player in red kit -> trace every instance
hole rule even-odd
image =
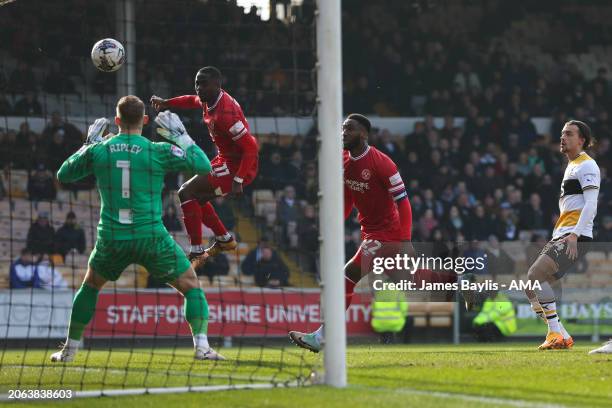
[[[358,209],[362,243],[357,252],[344,268],[345,278],[345,308],[349,307],[351,302],[355,285],[361,278],[369,273],[369,267],[362,268],[362,257],[373,254],[386,243],[390,244],[404,242],[408,243],[409,252],[413,252],[411,244],[412,211],[403,181],[394,162],[386,155],[374,147],[368,145],[368,137],[371,127],[370,121],[364,116],[359,114],[350,114],[343,123],[342,128],[344,155],[344,218],[348,218],[354,206]],[[323,325],[314,332],[308,334],[295,331],[289,333],[291,340],[301,347],[316,352],[321,351],[323,338]]]
[[[208,128],[210,135],[218,150],[218,155],[211,161],[212,171],[206,176],[196,175],[181,186],[179,193],[184,223],[191,240],[190,259],[195,260],[217,255],[221,252],[236,249],[237,243],[220,220],[210,202],[211,199],[228,194],[237,195],[242,194],[244,185],[250,184],[256,176],[258,165],[258,148],[256,140],[251,134],[241,107],[236,100],[221,88],[222,73],[215,67],[209,66],[201,69],[196,73],[195,84],[196,95],[186,95],[168,99],[152,96],[151,103],[157,111],[168,108],[191,109],[202,109],[204,122]],[[202,222],[215,233],[215,242],[210,248],[202,249]]]

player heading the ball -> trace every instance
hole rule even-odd
[[[209,200],[228,194],[239,195],[243,193],[243,186],[250,184],[255,178],[258,168],[258,148],[256,139],[251,135],[248,124],[239,103],[226,91],[221,88],[222,74],[217,68],[210,66],[199,69],[195,78],[195,95],[186,95],[164,100],[157,96],[151,96],[151,104],[157,110],[169,108],[190,109],[203,109],[203,120],[207,127],[211,138],[218,150],[218,154],[212,161],[212,172],[207,175],[196,175],[181,186],[179,194],[185,227],[190,237],[191,245],[189,257],[192,261],[197,263],[222,252],[234,250],[238,245],[219,218]],[[204,250],[202,246],[202,223],[210,228],[215,235],[215,244]]]
[[[90,257],[86,276],[73,301],[67,339],[62,349],[51,356],[52,362],[71,362],[75,357],[84,330],[93,317],[99,292],[108,281],[116,281],[129,264],[143,265],[153,277],[172,286],[184,296],[185,317],[192,331],[196,359],[220,360],[224,358],[210,347],[207,339],[208,317],[208,305],[196,275],[185,254],[172,238],[162,223],[162,194],[164,175],[169,172],[189,171],[204,175],[211,171],[210,162],[202,150],[193,141],[176,115],[168,111],[160,113],[155,120],[160,135],[176,144],[151,142],[141,135],[143,125],[148,122],[143,102],[137,96],[125,96],[117,103],[115,123],[119,126],[119,134],[102,138],[108,126],[107,118],[99,118],[90,126],[85,144],[63,163],[57,174],[60,183],[70,183],[91,175],[95,175],[101,200],[101,210],[96,243]]]

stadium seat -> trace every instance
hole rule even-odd
[[[255,277],[242,274],[240,274],[239,277],[239,281],[241,285],[246,286],[250,286],[254,285],[254,278]]]
[[[591,251],[587,253],[585,257],[587,261],[594,261],[605,260],[606,258],[606,254],[605,252],[595,251]]]
[[[10,179],[10,183],[7,187],[8,189],[10,185],[10,191],[11,195],[15,198],[27,198],[27,192],[28,174],[26,170],[12,169],[9,175]]]

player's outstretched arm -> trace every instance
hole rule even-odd
[[[160,111],[168,108],[168,104],[167,100],[162,98],[155,95],[153,95],[150,100],[150,102],[152,106],[155,110],[159,112]]]
[[[165,168],[169,171],[176,171],[189,170],[198,174],[208,174],[211,170],[211,165],[209,159],[201,149],[188,134],[178,115],[168,111],[163,111],[155,118],[155,122],[158,126],[157,131],[158,134],[176,146],[168,145],[161,147],[168,150],[170,154],[166,155],[166,159],[162,159]]]
[[[202,103],[197,95],[185,95],[172,98],[168,99],[164,99],[160,97],[153,95],[150,100],[151,105],[158,111],[170,108],[189,109],[202,109]]]
[[[104,137],[108,132],[109,121],[105,118],[98,118],[89,126],[87,136],[84,145],[64,162],[57,173],[58,180],[62,183],[70,183],[81,179],[91,174],[92,172],[90,157],[90,147],[102,141]]]

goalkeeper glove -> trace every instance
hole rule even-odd
[[[87,137],[85,141],[85,145],[95,144],[102,141],[104,134],[107,130],[109,125],[109,121],[105,118],[97,118],[93,124],[89,126],[88,131]]]
[[[159,126],[157,129],[157,133],[164,138],[175,144],[184,150],[186,150],[195,143],[192,138],[188,135],[182,122],[176,114],[167,110],[158,114],[154,122]]]

